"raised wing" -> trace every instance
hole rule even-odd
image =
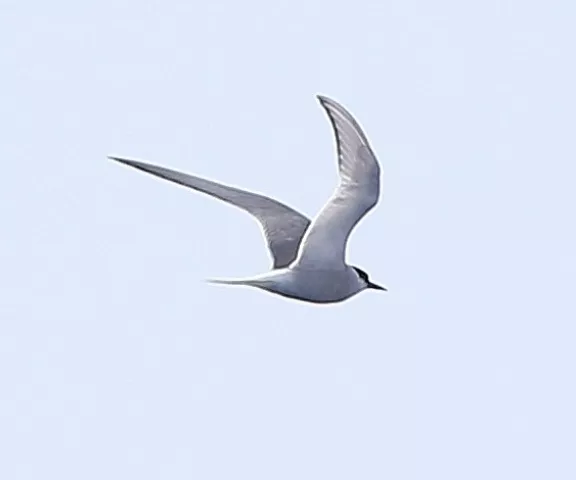
[[[346,245],[349,235],[361,218],[377,204],[380,190],[380,167],[365,135],[360,126],[348,111],[338,103],[326,97],[318,96],[319,101],[326,111],[333,127],[336,141],[340,182],[334,194],[312,222],[301,243],[297,260],[298,265],[328,269],[339,268],[345,264]]]
[[[195,190],[212,196],[242,209],[254,216],[260,222],[273,262],[273,268],[281,268],[289,265],[296,257],[301,240],[310,223],[309,219],[293,209],[279,202],[264,196],[221,184],[166,168],[149,164],[132,159],[110,156],[108,158]]]

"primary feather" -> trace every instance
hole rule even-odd
[[[151,174],[212,196],[244,210],[252,215],[259,221],[272,258],[273,268],[281,268],[289,265],[296,257],[301,240],[310,223],[309,219],[295,210],[282,203],[268,197],[250,192],[170,169],[146,163],[138,160],[114,156],[109,156],[109,158]]]
[[[346,246],[350,233],[356,225],[377,203],[380,191],[380,167],[364,133],[359,125],[349,112],[337,102],[326,97],[318,96],[320,102],[326,111],[335,133],[340,181],[336,191],[312,222],[301,243],[297,260],[298,265],[319,268],[323,265],[332,268],[345,265]]]

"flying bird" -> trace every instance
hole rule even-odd
[[[114,156],[108,158],[219,199],[246,211],[259,221],[273,261],[269,272],[247,278],[208,280],[212,283],[251,286],[294,299],[316,303],[333,303],[345,300],[366,289],[387,290],[371,281],[364,270],[346,263],[346,247],[349,236],[357,224],[378,202],[380,191],[380,166],[363,130],[351,114],[339,103],[327,97],[318,95],[318,99],[328,116],[335,135],[340,182],[332,196],[312,221],[292,208],[271,198],[138,160]]]

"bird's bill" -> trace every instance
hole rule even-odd
[[[368,288],[373,289],[385,291],[387,291],[387,288],[384,287],[371,282],[369,282],[367,286]]]

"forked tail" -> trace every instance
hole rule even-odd
[[[254,285],[249,280],[245,279],[206,279],[207,283],[226,285]]]

